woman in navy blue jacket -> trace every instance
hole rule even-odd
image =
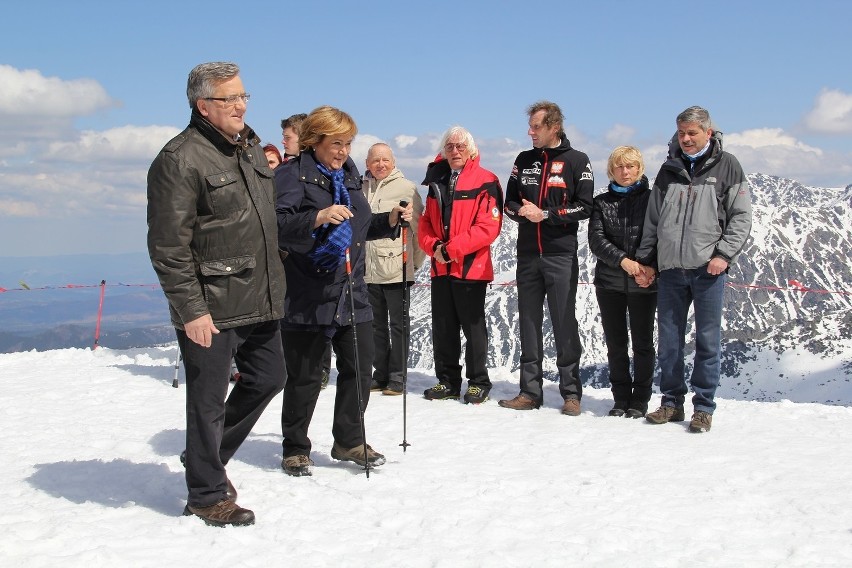
[[[641,153],[636,147],[620,146],[613,151],[608,160],[608,176],[611,181],[606,192],[595,197],[592,214],[589,224],[589,248],[597,257],[594,282],[607,349],[609,374],[615,404],[608,415],[640,418],[645,415],[651,395],[655,356],[653,337],[657,300],[656,283],[644,289],[637,284],[634,277],[639,273],[640,267],[635,255],[641,241],[645,215],[650,193],[648,181],[644,174],[644,165]],[[632,377],[628,349],[630,339],[633,351],[633,370]]]
[[[321,388],[322,363],[326,345],[330,342],[336,355],[338,373],[332,434],[335,440],[330,454],[334,459],[352,461],[362,466],[379,466],[385,462],[384,456],[364,444],[360,428],[356,377],[360,377],[363,409],[368,401],[373,357],[372,310],[365,281],[364,242],[369,239],[392,237],[400,217],[410,221],[412,208],[395,207],[391,212],[373,214],[362,191],[360,174],[349,154],[358,127],[348,114],[330,106],[323,106],[312,111],[301,125],[300,136],[301,153],[278,168],[275,173],[279,242],[288,286],[281,325],[288,379],[285,386],[282,416],[283,455],[282,468],[292,476],[311,475],[310,442],[307,432]],[[350,289],[345,256],[347,248],[350,252],[355,313],[351,309]],[[356,371],[355,334],[358,338],[357,353],[360,371]]]

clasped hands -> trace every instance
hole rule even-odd
[[[620,263],[623,270],[635,279],[638,286],[645,288],[649,287],[654,281],[656,276],[656,272],[652,267],[646,266],[628,258],[624,258]]]

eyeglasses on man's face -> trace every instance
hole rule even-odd
[[[212,100],[219,101],[223,103],[228,106],[232,106],[236,104],[240,101],[247,103],[252,95],[246,93],[241,94],[231,95],[227,97],[206,97],[205,100]]]
[[[467,143],[455,143],[449,142],[445,144],[444,149],[446,153],[451,153],[455,149],[461,152],[465,152],[467,149]]]

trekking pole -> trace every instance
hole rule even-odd
[[[355,320],[354,280],[351,264],[350,255],[350,248],[347,247],[345,254],[346,268],[351,313],[350,320],[352,327],[354,353],[355,375],[360,428],[363,444],[364,466],[367,479],[369,479],[370,465],[368,460],[367,447],[364,418],[364,411],[360,367],[360,361],[358,349],[357,330],[357,326]]]
[[[179,347],[176,355],[176,359],[174,367],[174,376],[172,384],[172,388],[178,388],[179,384],[179,374],[180,362],[182,359],[182,355]]]
[[[409,290],[407,280],[407,239],[409,223],[403,220],[400,214],[399,223],[401,227],[402,245],[402,276],[401,280],[403,288],[402,309],[402,382],[403,404],[403,441],[399,445],[403,448],[404,454],[410,445],[407,441],[407,375],[408,353],[408,334],[409,330],[408,299]],[[408,205],[407,201],[401,200],[398,204],[404,208]]]

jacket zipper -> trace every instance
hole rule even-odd
[[[547,178],[548,156],[546,152],[542,150],[543,161],[540,186],[538,207],[543,210],[542,205],[544,203],[547,184]],[[539,255],[543,256],[543,248],[541,230],[542,222],[537,223],[537,239],[539,251]]]
[[[680,265],[683,266],[683,252],[685,244],[686,228],[686,212],[684,212],[684,221],[681,227],[682,231],[681,238],[681,245],[679,250],[680,260]],[[692,193],[692,181],[691,178],[687,190],[687,202],[686,204],[688,209],[690,196]],[[679,223],[680,211],[679,209],[678,218]],[[683,192],[681,192],[681,200],[683,196]]]

